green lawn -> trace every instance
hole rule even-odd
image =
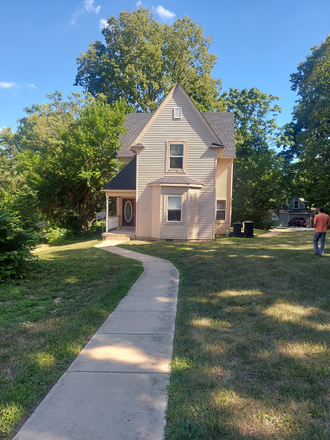
[[[301,231],[280,234],[272,238],[224,238],[212,243],[132,243],[123,247],[170,260],[180,271],[179,298],[167,419],[166,438],[171,440],[266,439],[299,439],[303,440],[330,439],[330,256],[320,257],[313,254],[312,242],[313,232]]]
[[[133,242],[123,247],[170,260],[180,271],[179,298],[167,419],[166,436],[167,440],[270,439],[330,440],[330,256],[314,256],[312,246],[313,232],[301,231],[280,234],[272,238],[223,238],[211,243],[181,243]],[[0,285],[0,424],[0,439],[11,438],[15,424],[24,418],[62,373],[142,272],[142,264],[91,247],[97,242],[92,241],[58,247],[42,246],[38,250],[41,262],[24,280]]]
[[[40,246],[36,252],[41,262],[22,280],[0,285],[0,439],[12,438],[15,426],[26,418],[33,407],[45,394],[63,373],[90,338],[114,309],[143,271],[142,264],[92,247],[99,241],[88,241],[69,245],[56,247],[46,245]]]

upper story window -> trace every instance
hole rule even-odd
[[[181,170],[183,169],[184,149],[184,145],[182,144],[170,144],[169,149],[169,168],[174,170],[177,169]]]
[[[294,209],[298,209],[299,207],[299,200],[295,199],[294,202]]]
[[[184,141],[182,142],[167,142],[166,163],[166,172],[179,172],[184,173],[186,166],[186,142]]]

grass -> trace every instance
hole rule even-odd
[[[166,439],[174,440],[263,439],[324,440],[330,437],[330,256],[321,257],[313,255],[312,232],[285,232],[271,238],[223,238],[211,243],[157,243],[133,242],[123,247],[170,260],[180,270],[180,285],[173,359],[167,416]]]
[[[20,422],[24,421],[34,407],[63,373],[91,337],[117,305],[143,271],[142,263],[124,258],[92,247],[98,242],[94,240],[56,247],[47,245],[40,246],[36,252],[40,260],[24,279],[0,285],[0,440],[11,438]]]

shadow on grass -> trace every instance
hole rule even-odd
[[[303,234],[287,233],[268,239],[225,239],[212,243],[131,244],[128,248],[170,260],[180,270],[180,284],[174,355],[167,415],[166,438],[174,440],[196,439],[330,439],[330,358],[329,354],[330,334],[330,297],[328,291],[330,284],[329,258],[314,256],[312,245],[313,233],[307,232]]]
[[[142,263],[117,256],[92,247],[94,242],[86,242],[57,247],[41,246],[37,251],[40,257],[40,263],[22,280],[2,285],[0,293],[1,316],[0,323],[0,440],[9,438],[16,424],[26,415],[63,373],[95,332],[114,309],[143,271]]]

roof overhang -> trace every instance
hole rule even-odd
[[[157,182],[153,183],[153,182],[148,184],[152,187],[172,187],[183,188],[190,188],[201,189],[203,185],[202,184],[186,183],[165,183]]]
[[[225,150],[225,148],[224,146],[220,144],[212,143],[209,148],[216,151],[217,153],[217,159],[221,158]]]
[[[107,196],[114,197],[124,197],[135,198],[136,196],[136,190],[122,190],[112,189],[108,190],[102,189],[101,191],[105,192]]]
[[[132,145],[130,148],[132,152],[136,154],[137,153],[145,149],[145,146],[143,144],[139,143],[135,145]]]

